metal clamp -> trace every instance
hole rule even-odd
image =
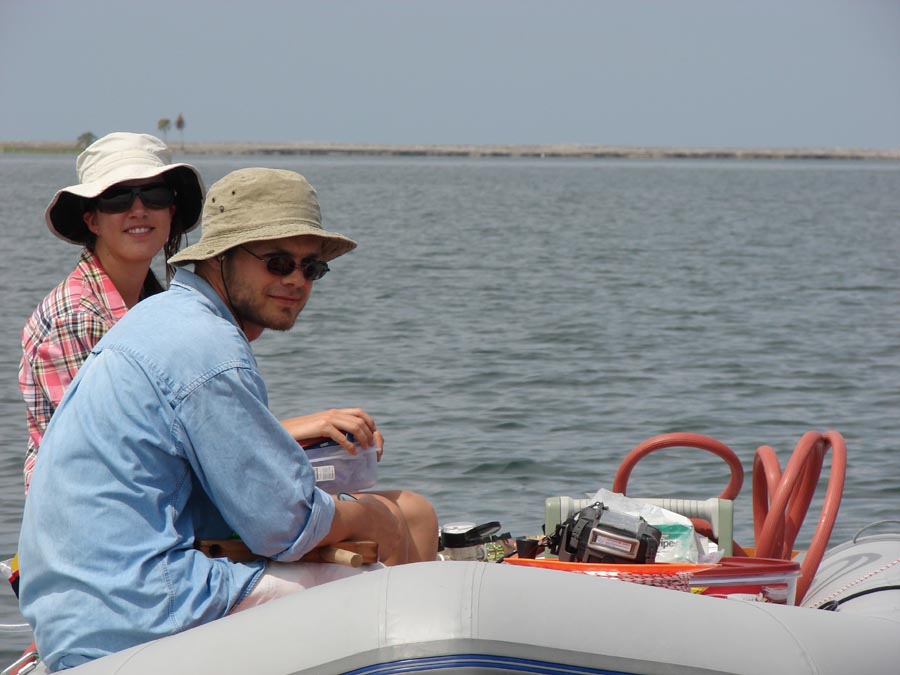
[[[11,675],[14,673],[17,675],[25,675],[33,671],[38,665],[40,661],[38,651],[34,650],[25,653],[21,656],[13,663],[2,671],[0,671],[0,675]]]

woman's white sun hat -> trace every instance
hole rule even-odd
[[[95,141],[79,155],[76,161],[76,172],[80,183],[58,190],[45,211],[45,219],[50,231],[63,240],[84,245],[89,239],[89,233],[83,217],[91,199],[95,198],[114,185],[127,181],[161,177],[176,192],[175,203],[176,209],[172,224],[181,234],[191,230],[199,224],[205,190],[201,176],[196,168],[187,163],[172,163],[172,153],[165,143],[151,135],[126,132],[113,132]]]

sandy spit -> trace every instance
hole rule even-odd
[[[455,144],[433,145],[406,145],[300,142],[263,143],[259,142],[194,142],[169,139],[173,151],[186,154],[251,155],[330,155],[484,157],[579,158],[639,158],[732,159],[807,159],[900,160],[900,149],[826,148],[715,148],[627,146],[564,144],[508,145],[471,145]],[[75,153],[78,149],[74,143],[46,141],[0,141],[0,153]]]

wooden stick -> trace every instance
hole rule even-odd
[[[340,564],[356,568],[362,565],[363,561],[363,556],[359,553],[350,551],[333,546],[325,546],[317,550],[323,563],[324,562]]]
[[[377,543],[370,541],[344,541],[333,545],[316,548],[304,555],[301,560],[305,562],[326,562],[346,565],[352,567],[358,567],[365,563],[373,563],[378,562],[378,552]],[[239,539],[219,539],[217,540],[196,540],[195,547],[209,557],[217,558],[226,557],[235,562],[250,562],[264,557],[254,553]]]

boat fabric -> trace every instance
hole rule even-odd
[[[193,548],[195,538],[226,538],[234,531],[257,554],[282,561],[298,560],[328,533],[334,513],[334,500],[315,486],[315,476],[298,445],[268,409],[266,389],[247,339],[216,292],[197,275],[180,268],[170,290],[141,302],[108,331],[83,365],[48,426],[25,506],[20,541],[20,608],[33,629],[40,653],[50,669],[67,667],[223,617],[248,594],[263,569],[263,561],[241,564],[209,558]]]
[[[228,672],[267,675],[316,675],[456,672],[475,673],[536,673],[712,675],[719,673],[747,675],[845,675],[849,673],[894,673],[900,658],[900,620],[838,613],[765,603],[723,599],[558,571],[475,562],[445,561],[397,566],[320,586],[234,615],[192,631],[137,647],[78,668],[72,675],[156,675],[161,672],[196,673]]]
[[[125,302],[98,259],[88,248],[84,248],[74,271],[46,296],[25,324],[22,335],[23,354],[19,369],[19,383],[26,405],[28,436],[24,466],[25,490],[27,494],[42,437],[51,417],[77,372],[99,340],[128,311]]]
[[[900,618],[900,533],[883,533],[864,537],[857,537],[830,550],[824,556],[813,581],[803,601],[805,607],[878,616],[883,616],[889,611]]]

